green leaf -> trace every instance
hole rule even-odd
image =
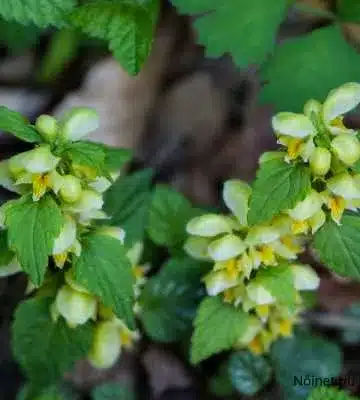
[[[267,84],[262,88],[261,98],[262,102],[271,103],[279,111],[286,111],[301,112],[305,102],[311,98],[323,101],[330,90],[344,83],[359,80],[360,56],[345,40],[340,29],[336,24],[313,31],[300,37],[288,40],[276,48],[273,58],[262,67],[262,78]]]
[[[294,285],[293,275],[291,269],[288,265],[278,265],[275,267],[271,267],[264,269],[259,270],[255,278],[250,282],[262,285],[266,289],[270,292],[272,296],[276,298],[277,302],[283,306],[291,308],[295,307],[296,303],[296,291]]]
[[[102,174],[104,170],[105,163],[105,159],[106,155],[102,144],[100,144],[88,141],[79,141],[70,144],[66,147],[62,155],[63,157],[67,157],[72,163],[91,168],[95,169],[98,174]]]
[[[150,237],[156,244],[171,247],[181,246],[187,236],[186,229],[185,230],[186,224],[194,215],[194,211],[190,202],[181,194],[174,189],[164,185],[158,185],[154,191],[151,203],[149,218],[148,231]]]
[[[310,173],[307,167],[297,164],[289,164],[281,160],[271,160],[261,164],[255,181],[253,187],[252,195],[250,201],[250,207],[248,216],[248,220],[251,225],[267,222],[284,210],[293,208],[298,202],[303,200],[310,191],[311,187]]]
[[[225,303],[218,297],[207,297],[200,305],[194,324],[194,333],[192,337],[191,356],[191,362],[195,364],[221,351],[229,349],[235,345],[237,341],[244,333],[248,325],[249,315],[240,309]]]
[[[15,255],[13,251],[9,249],[8,243],[7,232],[6,230],[0,230],[0,268],[9,264],[13,259]]]
[[[359,398],[357,397],[350,396],[344,391],[331,387],[327,387],[321,386],[323,387],[314,388],[316,389],[312,390],[307,400],[359,400]]]
[[[158,10],[158,0],[152,0],[142,5],[125,1],[95,0],[76,9],[73,13],[71,18],[74,25],[78,27],[88,34],[97,38],[103,39],[108,41],[110,50],[113,52],[115,57],[130,75],[136,75],[140,70],[149,55],[152,45],[155,26]]]
[[[91,396],[92,400],[135,400],[135,393],[125,386],[115,383],[107,383],[99,386],[94,389]]]
[[[134,330],[135,326],[133,312],[134,295],[133,290],[134,279],[129,259],[126,256],[126,252],[124,246],[115,238],[101,234],[94,233],[87,236],[83,239],[81,256],[75,259],[74,266],[74,274],[75,280],[101,299],[105,306],[112,308],[117,317],[123,319],[129,328]]]
[[[183,13],[204,14],[195,21],[195,27],[198,33],[198,41],[206,47],[206,55],[212,57],[219,57],[226,53],[230,53],[239,66],[246,66],[250,64],[263,62],[275,46],[275,37],[279,26],[285,15],[288,5],[288,0],[279,0],[273,3],[266,0],[255,0],[250,3],[246,0],[231,0],[224,2],[213,0],[170,0]]]
[[[320,337],[303,332],[295,335],[291,338],[278,340],[271,348],[271,357],[277,381],[289,398],[298,400],[306,398],[310,390],[315,386],[300,384],[306,377],[327,378],[336,377],[340,374],[342,366],[342,356],[340,348],[336,345]]]
[[[68,327],[64,319],[60,318],[55,324],[50,315],[51,298],[35,298],[24,302],[19,306],[15,314],[15,318],[12,330],[12,343],[14,355],[21,366],[32,383],[39,387],[45,387],[60,380],[64,373],[68,372],[73,366],[76,361],[85,357],[88,353],[90,349],[92,340],[92,328],[90,324],[82,325],[74,329]]]
[[[51,39],[50,43],[42,60],[42,64],[40,68],[39,79],[44,82],[52,82],[67,66],[74,58],[77,54],[80,43],[80,36],[78,32],[72,29],[63,29],[54,33]]]
[[[117,148],[104,145],[103,144],[103,149],[105,152],[105,166],[106,170],[111,171],[117,171],[120,169],[128,162],[132,159],[132,151],[129,149]]]
[[[32,127],[20,113],[11,110],[4,106],[0,106],[0,130],[2,130],[13,135],[26,142],[34,143],[35,142],[41,142],[42,139],[38,132]]]
[[[360,23],[360,4],[358,1],[350,0],[337,0],[337,13],[340,18],[344,21],[351,22],[355,22]]]
[[[7,20],[14,20],[25,25],[32,23],[40,27],[44,28],[51,25],[61,27],[66,24],[67,14],[76,6],[77,2],[76,0],[0,0],[0,14]]]
[[[223,399],[230,396],[234,393],[234,388],[231,380],[229,375],[228,366],[228,362],[226,361],[219,365],[220,366],[216,374],[210,378],[209,383],[209,390],[218,397]]]
[[[25,385],[17,395],[16,400],[79,400],[79,397],[72,388],[67,385],[58,385],[58,384],[47,387],[45,389],[41,388],[40,389],[30,383]]]
[[[315,235],[313,243],[313,247],[324,264],[339,274],[345,276],[360,279],[360,249],[359,245],[360,237],[360,217],[354,214],[343,215],[340,226],[331,220],[327,221],[319,231]]]
[[[0,41],[1,44],[7,46],[13,54],[17,54],[32,47],[32,46],[36,44],[40,36],[40,30],[37,26],[33,25],[23,25],[16,22],[11,21],[7,21],[1,18],[0,19],[0,30],[1,34]]]
[[[257,393],[270,381],[272,370],[270,365],[267,359],[261,356],[256,355],[248,351],[242,351],[233,354],[229,361],[229,371],[233,385],[242,394],[251,396]]]
[[[204,272],[201,264],[187,257],[186,258],[172,259],[165,264],[157,275],[149,279],[143,289],[139,301],[141,308],[140,318],[147,334],[154,340],[162,342],[172,342],[180,340],[190,331],[193,319],[195,316],[197,307],[204,293],[200,279]]]
[[[16,200],[11,201],[5,211],[5,223],[8,229],[8,240],[10,248],[14,250],[21,266],[24,271],[28,273],[34,285],[40,286],[43,281],[48,264],[48,256],[52,253],[54,241],[58,236],[62,227],[64,219],[61,210],[55,201],[50,195],[46,195],[37,202],[32,201],[31,194]]]
[[[126,232],[125,242],[128,247],[138,241],[142,241],[145,233],[145,229],[147,225],[151,197],[150,188],[153,172],[150,170],[143,170],[127,176],[119,178],[109,189],[104,195],[104,210],[112,219],[105,223],[117,226],[121,226]]]

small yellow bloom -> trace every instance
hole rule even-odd
[[[68,252],[64,252],[59,254],[54,254],[53,257],[55,263],[58,268],[62,269],[64,266],[68,256]]]
[[[287,337],[291,336],[292,335],[293,327],[293,322],[289,320],[284,320],[280,322],[279,327],[279,331],[282,336]]]
[[[331,216],[333,220],[339,224],[345,209],[346,202],[344,198],[337,196],[331,197],[328,203],[328,206],[331,211]]]
[[[238,275],[238,272],[236,260],[235,258],[226,261],[226,267],[225,267],[227,275],[228,275],[229,279],[236,279]]]
[[[47,189],[50,185],[50,179],[48,174],[36,174],[32,176],[33,190],[33,199],[34,201],[38,201],[41,197],[43,197],[47,190]]]
[[[287,150],[288,158],[289,160],[293,160],[297,158],[300,154],[301,147],[302,143],[302,140],[294,138],[288,141],[288,145]]]
[[[257,336],[249,343],[249,347],[250,351],[256,355],[259,355],[263,353],[263,348],[260,337],[258,336]]]
[[[270,306],[267,304],[263,304],[265,305],[259,305],[255,307],[256,312],[260,318],[267,318],[269,316],[270,310]]]
[[[275,253],[273,249],[270,245],[265,245],[260,248],[261,260],[263,264],[268,266],[271,265],[276,265],[277,263]]]
[[[292,223],[291,230],[294,235],[302,234],[303,233],[307,233],[307,232],[309,228],[307,221],[300,221],[294,220]]]

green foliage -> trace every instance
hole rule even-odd
[[[338,389],[330,387],[318,387],[320,388],[315,388],[310,394],[307,400],[356,400],[359,398],[357,397],[349,396],[347,393]]]
[[[234,388],[231,380],[229,375],[228,366],[228,361],[224,361],[220,366],[216,374],[210,378],[209,383],[209,390],[218,397],[223,399],[228,396],[231,396],[234,392]]]
[[[271,357],[273,364],[275,375],[277,380],[288,397],[295,400],[305,399],[313,387],[313,378],[328,378],[337,377],[340,373],[342,366],[342,357],[340,348],[336,345],[320,337],[305,332],[301,332],[288,339],[281,339],[274,344],[271,350]],[[310,378],[312,384],[308,385],[295,384],[306,378]]]
[[[18,259],[23,270],[28,273],[34,285],[39,286],[43,281],[48,262],[48,256],[52,253],[54,241],[59,234],[63,224],[63,216],[59,207],[51,195],[46,195],[37,202],[33,202],[31,196],[27,195],[19,199],[10,202],[5,211],[5,221],[8,228],[8,240],[10,248],[15,251]]]
[[[66,28],[55,32],[52,38],[42,62],[41,68],[39,74],[39,80],[46,82],[52,82],[76,56],[80,43],[80,34],[73,29]]]
[[[190,202],[182,195],[173,189],[163,185],[157,185],[153,194],[150,209],[148,229],[149,236],[156,244],[171,247],[177,247],[182,245],[187,235],[185,228],[187,222],[193,217],[195,213]]]
[[[132,151],[128,149],[110,147],[103,144],[103,148],[105,152],[105,168],[110,171],[117,171],[121,168],[128,162],[132,159]]]
[[[10,110],[6,107],[0,105],[0,130],[10,133],[22,140],[29,143],[37,142],[41,142],[42,138],[34,128],[26,121],[22,115],[17,112]]]
[[[44,28],[52,25],[53,26],[61,27],[65,25],[68,13],[73,10],[77,3],[77,0],[0,0],[0,13],[5,20],[14,20],[22,24],[28,24],[33,23],[38,26]]]
[[[35,25],[23,25],[13,21],[7,21],[1,18],[0,19],[0,30],[1,34],[0,41],[1,44],[7,46],[13,54],[19,53],[27,49],[32,47],[38,41],[40,34],[40,29]]]
[[[313,246],[320,258],[330,268],[341,275],[360,279],[360,249],[359,245],[360,235],[360,218],[354,214],[342,216],[341,225],[337,225],[334,221],[328,221],[316,234],[314,238]]]
[[[248,324],[249,315],[240,309],[237,309],[231,305],[226,304],[218,297],[208,297],[203,300],[199,307],[197,315],[194,322],[194,333],[192,337],[191,358],[191,362],[195,364],[221,351],[230,349],[239,339],[246,329]]]
[[[17,395],[16,400],[79,400],[79,396],[67,385],[53,385],[44,389],[38,389],[30,385],[25,385],[22,389]]]
[[[360,3],[356,1],[350,0],[337,0],[337,12],[341,19],[345,21],[360,23]]]
[[[256,0],[252,1],[251,6],[247,0],[233,0],[224,2],[220,2],[215,0],[172,0],[172,2],[182,13],[200,14],[204,14],[196,20],[195,25],[198,35],[198,41],[206,47],[206,55],[212,57],[219,57],[229,52],[239,66],[245,66],[249,64],[263,62],[268,54],[273,50],[275,43],[275,37],[280,23],[285,15],[288,4],[288,0],[279,0],[275,2],[270,2],[267,0]]]
[[[261,101],[273,104],[280,111],[287,110],[300,111],[304,103],[312,97],[322,102],[330,90],[339,85],[349,81],[355,81],[359,79],[360,56],[344,39],[340,27],[334,25],[319,29],[298,38],[290,39],[276,49],[273,58],[262,67],[261,74],[264,81],[269,82],[264,87],[261,94]]]
[[[152,0],[142,6],[138,3],[133,3],[126,1],[102,0],[97,0],[83,5],[75,10],[71,17],[71,21],[84,32],[97,38],[103,39],[109,42],[109,47],[115,57],[128,72],[133,75],[137,74],[144,63],[150,52],[152,44],[155,25],[158,9],[158,4],[157,0]]]
[[[93,391],[91,396],[92,400],[131,400],[135,400],[135,393],[123,385],[115,383],[106,383],[95,388]]]
[[[63,374],[69,371],[77,360],[86,356],[90,348],[92,337],[92,330],[91,325],[87,324],[73,329],[68,327],[61,317],[56,323],[51,319],[50,312],[51,299],[47,298],[38,298],[24,301],[16,311],[15,318],[12,330],[13,336],[13,351],[16,358],[26,373],[32,384],[38,387],[45,387],[56,382],[61,378]]]
[[[133,312],[134,295],[133,290],[134,278],[131,269],[130,261],[127,259],[125,249],[118,240],[111,237],[95,233],[85,237],[82,243],[82,249],[81,256],[75,259],[74,266],[74,272],[75,280],[101,299],[105,306],[112,308],[115,314],[126,322],[127,326],[133,330],[135,326]]]
[[[284,210],[293,208],[297,202],[302,201],[311,190],[310,172],[307,167],[296,164],[289,164],[281,160],[271,160],[261,164],[257,174],[257,177],[254,183],[250,204],[248,219],[251,225],[267,222],[272,218]]]
[[[3,266],[7,265],[11,262],[14,257],[14,252],[10,249],[8,245],[7,232],[6,230],[0,230],[0,267]]]
[[[270,380],[272,371],[269,363],[267,359],[261,356],[255,355],[248,351],[242,351],[233,354],[229,361],[229,371],[233,385],[242,394],[252,396],[261,390]]]
[[[148,220],[149,206],[151,198],[150,187],[153,174],[151,170],[143,170],[127,176],[119,178],[109,190],[105,193],[104,200],[104,210],[112,219],[106,222],[112,225],[121,226],[126,232],[125,244],[130,247],[135,242],[143,239]]]
[[[270,292],[273,297],[275,297],[276,301],[283,306],[291,308],[295,307],[296,299],[296,292],[293,281],[293,277],[292,272],[288,265],[278,265],[278,266],[260,270],[252,282],[261,285]]]
[[[139,302],[141,306],[140,318],[146,332],[152,339],[162,342],[171,342],[180,340],[190,331],[193,318],[194,318],[198,304],[204,293],[200,280],[204,270],[202,264],[186,257],[187,258],[171,259],[163,266],[158,274],[148,280],[142,292]]]
[[[106,155],[102,145],[93,142],[87,141],[81,141],[68,144],[64,151],[62,155],[70,160],[74,164],[82,166],[89,167],[95,170],[99,175],[104,169],[105,163],[105,159]]]

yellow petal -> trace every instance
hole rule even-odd
[[[35,174],[37,175],[34,175],[32,180],[33,182],[33,199],[34,201],[38,201],[46,192],[48,187],[49,187],[50,183],[49,175],[47,174],[43,175],[39,174]]]

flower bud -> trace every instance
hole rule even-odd
[[[17,193],[19,193],[18,189],[14,183],[12,178],[11,178],[9,166],[9,162],[7,160],[5,161],[0,162],[0,186],[1,186],[10,191]]]
[[[64,285],[58,292],[56,298],[56,307],[60,315],[61,315],[65,318],[69,325],[74,327],[77,325],[85,324],[88,320],[95,317],[96,313],[96,298],[91,295],[85,293],[79,292],[73,289],[69,285]]]
[[[278,239],[280,236],[279,230],[275,227],[269,226],[255,226],[251,228],[250,228],[247,236],[245,240],[246,244],[249,245],[253,246],[257,245],[270,243]]]
[[[258,305],[266,304],[270,304],[275,302],[275,299],[271,294],[265,287],[258,283],[252,282],[247,287],[247,292],[248,296],[252,301]]]
[[[298,138],[302,138],[306,137],[315,133],[315,128],[309,118],[302,114],[298,114],[289,112],[281,112],[272,117],[272,126],[277,135],[282,135],[289,136]]]
[[[225,182],[223,190],[223,198],[226,205],[232,212],[236,217],[241,225],[246,226],[247,222],[248,204],[251,193],[251,187],[246,183],[240,180],[229,180]]]
[[[215,296],[229,288],[236,286],[239,283],[237,275],[231,276],[229,275],[226,270],[220,270],[218,271],[213,271],[207,274],[203,279],[206,287],[207,292],[209,296]]]
[[[106,227],[103,227],[98,229],[97,231],[98,233],[112,237],[118,240],[123,244],[124,244],[125,236],[125,232],[122,228],[118,227],[115,227],[110,226]]]
[[[249,344],[261,330],[262,328],[262,324],[260,320],[258,318],[251,316],[248,320],[247,326],[245,331],[239,339],[238,338],[237,344],[241,346]]]
[[[297,203],[297,204],[293,209],[288,211],[289,216],[297,221],[304,221],[311,217],[315,214],[321,210],[323,203],[323,198],[319,193],[314,190],[313,189],[307,197],[304,200]]]
[[[110,321],[106,321],[98,324],[95,329],[93,343],[91,351],[89,355],[89,361],[95,368],[102,369],[108,368],[112,366],[116,361],[120,354],[121,350],[121,340],[120,335],[119,328],[116,323]]]
[[[90,211],[97,210],[101,210],[101,209],[103,205],[103,200],[102,195],[92,190],[82,190],[79,198],[77,202],[72,205],[69,209],[75,212],[85,213]]]
[[[57,120],[53,117],[49,115],[42,115],[37,118],[36,123],[36,128],[37,130],[46,141],[52,143],[55,139],[58,133],[58,124]]]
[[[294,285],[297,290],[314,290],[318,288],[320,281],[319,277],[316,273],[311,267],[304,265],[292,265],[291,268],[294,280]]]
[[[55,239],[53,248],[53,252],[54,255],[63,253],[70,249],[74,244],[76,240],[76,224],[74,220],[70,216],[66,216],[65,222],[60,232],[59,236]]]
[[[193,218],[187,224],[186,229],[189,234],[194,235],[206,237],[211,237],[216,236],[222,233],[231,232],[231,227],[227,218],[216,214],[208,214]]]
[[[359,141],[356,136],[346,135],[348,134],[343,134],[336,137],[332,140],[331,147],[337,157],[344,163],[349,166],[353,165],[357,161],[359,160],[360,156],[360,145]]]
[[[309,118],[311,118],[315,113],[315,115],[319,115],[322,109],[322,106],[320,102],[316,100],[312,99],[310,99],[305,103],[304,110],[304,114]]]
[[[99,124],[99,118],[97,113],[94,109],[90,108],[83,107],[79,107],[71,110],[66,114],[64,119],[61,124],[61,133],[66,140],[77,141],[94,131],[98,128]]]
[[[32,150],[22,153],[21,163],[22,163],[24,169],[29,172],[35,174],[40,174],[54,170],[61,158],[56,157],[52,154],[48,145],[42,145]]]
[[[332,122],[340,117],[349,111],[357,107],[360,101],[360,83],[350,82],[344,84],[330,92],[323,105],[323,119],[325,123],[333,134],[341,133],[348,131],[345,127],[336,129],[336,126],[332,126]]]
[[[310,157],[310,166],[311,170],[314,175],[323,176],[327,174],[330,169],[331,163],[331,155],[330,151],[325,148],[320,147],[316,147],[318,148],[315,148]]]
[[[82,189],[80,179],[74,176],[70,175],[66,175],[62,177],[62,181],[60,189],[60,195],[64,201],[69,203],[73,203],[79,200]]]
[[[360,187],[356,183],[352,176],[347,173],[343,173],[333,177],[327,181],[327,186],[330,191],[337,196],[338,196],[347,200],[360,199]]]
[[[246,247],[243,241],[236,235],[228,234],[219,239],[212,241],[208,247],[208,253],[211,258],[215,261],[224,261],[237,256],[244,252]]]
[[[200,260],[209,260],[208,251],[209,240],[208,238],[198,237],[192,236],[194,237],[189,237],[186,241],[184,245],[184,250],[193,258]]]

